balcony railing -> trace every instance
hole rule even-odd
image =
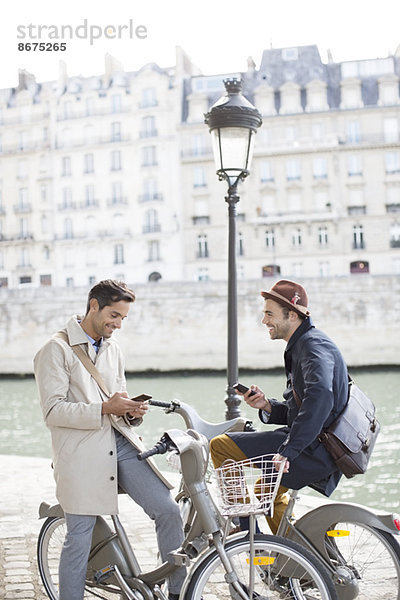
[[[163,201],[163,193],[159,193],[155,192],[157,193],[148,193],[142,194],[138,196],[138,202],[142,203],[154,201]]]

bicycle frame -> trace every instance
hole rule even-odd
[[[208,439],[194,430],[183,431],[175,429],[167,432],[168,436],[179,451],[185,488],[193,504],[196,514],[181,550],[170,553],[171,561],[143,574],[122,524],[116,515],[112,516],[115,533],[101,516],[97,518],[94,530],[92,547],[88,563],[88,571],[94,574],[93,581],[88,581],[88,586],[101,588],[107,580],[108,590],[110,585],[119,587],[128,598],[136,599],[133,590],[139,590],[146,600],[153,600],[153,588],[168,577],[177,567],[190,564],[189,556],[183,551],[192,543],[199,548],[202,535],[206,539],[212,535],[214,547],[218,552],[225,570],[232,578],[231,584],[237,593],[237,597],[246,600],[247,596],[235,580],[234,573],[228,557],[224,549],[222,538],[222,519],[204,480],[208,459]],[[40,509],[40,517],[51,516],[63,516],[62,508],[58,505],[51,507],[42,502]],[[157,593],[162,600],[163,595],[160,589]],[[191,580],[189,575],[186,581]]]

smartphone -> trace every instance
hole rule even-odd
[[[243,394],[249,391],[250,388],[239,383],[237,383],[233,385],[233,388]],[[256,394],[257,393],[253,390],[251,390],[250,396],[252,396]]]
[[[143,393],[139,395],[131,398],[131,400],[139,402],[142,402],[148,400],[152,398],[152,396],[144,393]]]

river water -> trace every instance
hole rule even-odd
[[[374,401],[381,426],[381,431],[367,474],[348,480],[343,478],[331,499],[351,501],[391,511],[400,511],[400,404],[399,399],[400,369],[393,368],[351,370],[351,374],[363,391]],[[10,454],[43,457],[51,457],[50,435],[43,422],[34,378],[0,378],[0,454]],[[130,375],[127,380],[128,390],[132,396],[146,391],[156,399],[166,401],[176,398],[194,406],[203,418],[211,422],[224,421],[226,380],[223,374],[179,375],[158,374],[154,375]],[[167,415],[160,409],[152,407],[139,430],[147,446],[152,446],[166,429],[183,427],[183,420],[178,415]],[[241,381],[246,384],[257,384],[271,397],[280,398],[285,382],[283,372],[241,372]],[[242,416],[253,420],[257,428],[268,427],[258,422],[256,411],[242,404],[241,408]],[[160,468],[167,468],[163,462]],[[310,491],[314,496],[319,494]]]

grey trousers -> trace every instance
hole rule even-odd
[[[172,497],[169,490],[146,462],[137,461],[138,452],[119,432],[115,431],[117,447],[118,471],[118,482],[120,487],[139,505],[155,523],[158,545],[161,557],[165,561],[169,552],[180,547],[183,540],[183,529],[181,515],[177,504]],[[88,558],[91,546],[92,533],[96,520],[96,516],[88,515],[76,515],[65,513],[67,532],[60,558],[59,573],[59,600],[82,600],[84,595],[84,589]],[[169,582],[169,591],[178,595],[187,571],[183,568],[179,568],[171,576]]]

